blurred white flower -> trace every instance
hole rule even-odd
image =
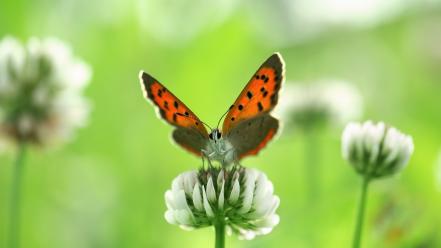
[[[293,126],[305,129],[314,128],[318,125],[329,124],[343,125],[349,121],[357,120],[362,114],[362,99],[358,90],[353,86],[342,81],[334,80],[323,80],[314,84],[308,85],[290,84],[286,84],[281,93],[279,104],[274,113],[281,118],[287,126]]]
[[[279,222],[279,217],[275,212],[279,205],[280,199],[273,194],[273,186],[265,174],[257,170],[241,167],[228,169],[220,168],[213,168],[203,169],[199,171],[191,171],[183,173],[173,180],[172,188],[165,193],[165,199],[168,209],[165,214],[165,218],[169,223],[178,225],[185,229],[190,229],[204,227],[212,225],[216,222],[224,222],[229,232],[233,232],[245,239],[252,239],[257,235],[268,234]]]
[[[53,38],[41,39],[31,38],[26,45],[22,45],[19,41],[11,37],[6,37],[0,43],[0,131],[1,143],[16,141],[25,141],[37,144],[45,144],[54,141],[59,141],[71,138],[75,129],[84,126],[89,112],[89,104],[82,95],[82,91],[89,81],[91,76],[91,68],[73,55],[71,50],[65,43]]]
[[[359,174],[372,178],[376,178],[391,175],[403,169],[407,164],[414,149],[413,141],[411,137],[402,133],[395,128],[387,126],[381,122],[375,124],[369,120],[363,123],[351,123],[347,125],[342,135],[342,152],[343,158],[349,162]]]

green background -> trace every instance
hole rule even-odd
[[[74,141],[66,145],[45,150],[33,149],[27,155],[23,196],[21,244],[26,247],[214,247],[214,231],[210,228],[188,232],[167,223],[163,217],[165,211],[164,194],[178,174],[198,167],[202,161],[170,143],[171,128],[156,118],[153,108],[143,99],[138,80],[139,69],[147,70],[177,95],[204,121],[213,124],[234,100],[250,77],[264,60],[276,50],[285,58],[287,81],[308,82],[325,78],[341,78],[353,83],[361,90],[365,105],[363,119],[382,120],[411,135],[414,139],[415,151],[407,168],[398,176],[373,183],[370,189],[363,244],[367,247],[436,247],[441,245],[441,194],[435,181],[435,163],[441,144],[441,9],[415,7],[376,25],[364,27],[339,26],[325,27],[322,33],[298,41],[290,38],[310,27],[291,29],[290,23],[280,16],[282,8],[264,8],[262,2],[257,6],[237,3],[222,17],[222,9],[199,1],[180,3],[169,1],[148,3],[151,9],[144,11],[142,1],[14,1],[8,0],[0,2],[0,38],[10,34],[26,42],[30,36],[56,36],[72,45],[74,53],[93,67],[93,78],[85,93],[90,100],[93,108],[87,127],[78,131]],[[235,236],[227,237],[227,247],[350,247],[361,178],[341,159],[340,138],[343,127],[330,127],[317,131],[316,155],[320,163],[314,165],[320,192],[312,206],[306,206],[305,157],[306,136],[301,132],[284,132],[258,156],[244,160],[242,164],[263,170],[272,181],[281,202],[278,212],[282,222],[269,234],[250,241],[240,241]],[[7,210],[14,154],[0,154],[0,247],[4,244],[7,231]],[[197,32],[187,31],[191,25],[200,27]],[[165,35],[156,35],[163,30]]]

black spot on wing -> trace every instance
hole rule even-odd
[[[167,110],[169,110],[169,106],[167,101],[164,101],[164,108]]]
[[[247,97],[250,99],[252,99],[253,95],[251,91],[248,91],[247,93]]]
[[[243,105],[241,103],[238,107],[239,110],[243,110]]]
[[[259,112],[260,111],[264,110],[263,109],[263,106],[261,102],[258,102],[257,104]]]
[[[177,101],[174,101],[174,106],[177,110],[178,109],[179,105]]]

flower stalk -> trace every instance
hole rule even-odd
[[[224,248],[225,246],[225,223],[222,221],[218,221],[215,225],[215,248]]]
[[[364,214],[367,202],[367,196],[370,179],[368,176],[364,176],[362,181],[361,188],[361,193],[360,195],[357,216],[354,232],[353,241],[353,248],[359,248],[361,244],[361,239],[364,220]]]
[[[24,161],[26,153],[26,143],[22,141],[19,145],[14,165],[13,179],[11,183],[11,191],[10,212],[9,235],[8,248],[15,248],[19,247],[20,233],[20,221],[21,199],[21,192],[23,172],[25,167]]]

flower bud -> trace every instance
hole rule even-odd
[[[374,124],[371,120],[362,124],[358,123],[349,123],[344,130],[342,137],[342,152],[343,158],[349,162],[359,174],[373,178],[377,178],[387,176],[395,173],[399,171],[407,164],[414,149],[413,142],[411,137],[402,133],[395,128],[387,126],[381,122]]]
[[[276,113],[286,124],[288,128],[292,126],[306,130],[326,125],[340,125],[358,119],[362,112],[362,101],[361,96],[357,89],[349,83],[337,80],[321,80],[313,84],[304,85],[298,84],[287,84],[281,93],[279,105],[276,109]]]

